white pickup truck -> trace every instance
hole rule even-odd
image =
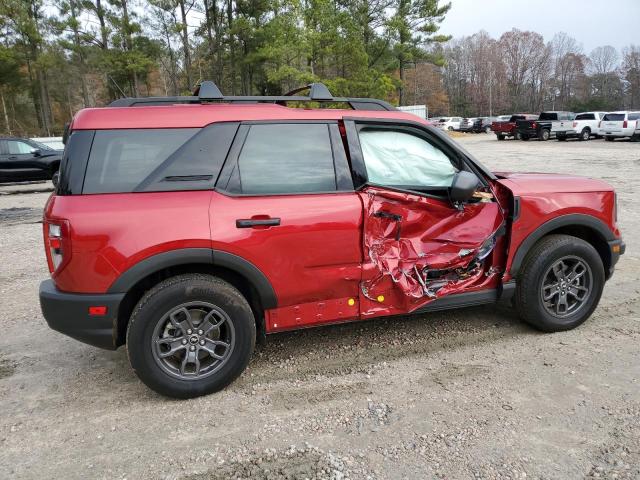
[[[607,141],[612,141],[616,138],[631,138],[635,140],[637,139],[637,132],[640,125],[640,112],[611,112],[604,116],[600,126],[602,134]]]
[[[570,133],[562,135],[557,135],[558,140],[563,140],[567,138],[577,138],[582,141],[586,141],[593,137],[599,137],[601,134],[600,124],[603,118],[606,114],[606,112],[584,112],[576,114]]]

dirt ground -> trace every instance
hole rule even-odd
[[[380,320],[274,335],[260,348],[245,374],[223,392],[190,401],[171,401],[148,390],[131,372],[124,349],[106,352],[80,343],[48,329],[41,315],[37,297],[38,283],[48,275],[42,246],[40,217],[50,184],[0,186],[0,471],[0,478],[124,479],[330,478],[334,479],[495,478],[525,479],[640,478],[640,261],[638,250],[640,219],[634,203],[640,191],[640,143],[499,141],[484,133],[456,139],[492,169],[573,173],[605,179],[618,189],[619,219],[628,247],[593,317],[580,328],[566,333],[541,334],[522,324],[508,306],[473,308],[414,317]]]

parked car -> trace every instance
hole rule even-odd
[[[60,150],[60,151],[64,150],[64,143],[62,137],[34,137],[30,139],[37,142],[55,150]]]
[[[517,120],[516,125],[516,135],[519,135],[522,140],[528,140],[531,138],[537,138],[540,140],[545,141],[558,136],[565,138],[569,135],[575,134],[573,127],[573,121],[576,115],[572,112],[554,111],[542,112],[539,116],[537,120]]]
[[[45,206],[43,225],[45,250],[51,277],[40,284],[40,307],[50,327],[86,343],[113,350],[125,344],[133,370],[150,388],[169,396],[188,398],[220,390],[240,375],[252,355],[256,338],[275,332],[327,324],[485,304],[511,299],[523,320],[546,332],[570,330],[591,316],[625,246],[616,222],[616,196],[612,187],[600,180],[564,175],[492,172],[438,129],[377,99],[334,98],[322,84],[310,85],[310,96],[254,97],[224,97],[212,82],[204,82],[192,97],[120,98],[109,107],[80,110],[70,125],[59,185]],[[352,109],[306,109],[282,107],[288,102],[337,102]]]
[[[638,127],[640,123],[640,112],[613,112],[611,113],[607,113],[603,118],[600,125],[601,133],[607,141],[612,141],[618,138],[627,138],[638,139]]]
[[[62,156],[62,151],[53,149],[48,146],[26,138],[0,137],[0,181],[7,182],[39,180],[52,180],[56,185],[58,178],[58,171]]]
[[[467,118],[463,118],[460,124],[459,131],[468,133],[473,131],[475,121],[478,119],[474,117],[471,117]]]
[[[498,140],[503,140],[506,138],[512,137],[516,139],[522,139],[516,129],[516,124],[518,120],[526,120],[533,121],[538,119],[538,115],[526,114],[514,114],[509,117],[507,121],[496,121],[492,122],[491,127],[492,131],[495,133]]]
[[[472,129],[473,133],[491,133],[491,127],[492,123],[496,120],[496,117],[480,117],[475,120]]]
[[[442,117],[439,121],[437,126],[441,129],[451,131],[459,131],[461,126],[462,121],[462,117]]]
[[[573,122],[573,132],[571,133],[557,135],[557,140],[564,140],[567,138],[576,137],[583,141],[587,141],[593,136],[597,137],[601,135],[600,123],[606,112],[583,112],[578,114],[577,113]]]

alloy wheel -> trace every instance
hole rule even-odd
[[[542,304],[547,312],[557,318],[565,318],[576,313],[588,303],[592,289],[593,282],[591,269],[585,261],[575,256],[565,256],[553,263],[547,270],[543,276],[541,295]]]
[[[218,371],[228,360],[233,350],[235,341],[235,332],[232,320],[224,311],[212,304],[205,302],[190,302],[176,306],[164,315],[156,325],[151,341],[152,353],[155,361],[166,373],[182,380],[199,380],[209,376]]]

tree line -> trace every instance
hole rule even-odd
[[[4,0],[0,4],[0,133],[19,135],[58,135],[77,109],[104,105],[122,96],[189,95],[201,79],[212,79],[226,95],[277,95],[314,81],[324,82],[335,95],[383,98],[395,104],[427,104],[432,115],[483,115],[520,111],[640,108],[640,47],[630,46],[618,52],[612,47],[600,47],[587,54],[568,34],[558,34],[548,42],[536,32],[512,30],[493,40],[485,31],[468,37],[452,39],[439,29],[451,5],[440,0]]]
[[[544,110],[595,111],[607,111],[627,109],[640,109],[640,45],[631,45],[619,51],[608,45],[598,47],[587,54],[575,39],[565,33],[558,33],[548,42],[539,33],[514,29],[501,35],[499,39],[491,38],[486,32],[482,31],[470,36],[453,40],[438,48],[445,60],[445,65],[442,71],[442,82],[447,95],[447,104],[438,106],[447,113],[468,116],[522,112],[536,113]]]
[[[225,95],[270,95],[279,94],[314,81],[324,81],[335,94],[396,99],[401,103],[405,102],[404,78],[406,70],[422,60],[441,65],[444,58],[431,47],[450,39],[438,33],[439,26],[450,7],[449,3],[437,0],[59,0],[1,0],[0,5],[0,91],[1,129],[8,133],[59,134],[64,125],[79,108],[104,105],[121,96],[188,95],[202,79],[213,79]]]

